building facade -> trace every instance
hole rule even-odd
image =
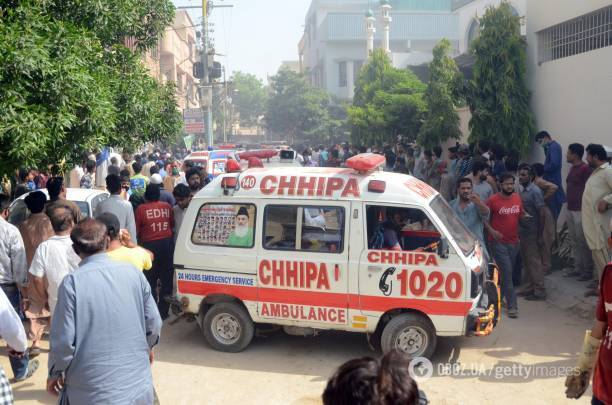
[[[306,15],[304,34],[298,46],[300,66],[313,86],[324,89],[341,99],[352,99],[354,92],[354,84],[360,69],[367,57],[367,40],[366,19],[370,6],[374,22],[374,48],[383,46],[384,30],[382,23],[381,8],[378,1],[356,0],[313,0]],[[459,17],[452,12],[452,0],[390,0],[390,17],[389,44],[390,56],[395,67],[403,67],[423,64],[431,61],[433,48],[440,39],[445,38],[449,39],[455,48],[459,48]]]
[[[176,92],[177,102],[180,109],[199,107],[197,85],[196,79],[193,76],[193,65],[197,60],[196,35],[194,24],[189,15],[185,10],[177,10],[175,16],[172,26],[166,29],[165,34],[160,41],[159,51],[160,67],[160,78],[163,83],[170,81],[174,82],[177,88]]]
[[[566,149],[570,143],[578,142],[586,145],[590,143],[602,143],[611,146],[612,110],[612,6],[609,0],[574,1],[570,0],[539,0],[528,2],[527,8],[528,74],[529,86],[532,92],[531,106],[535,116],[538,130],[546,130]],[[531,158],[540,161],[544,158],[541,148],[534,148]],[[564,177],[568,168],[564,165]]]

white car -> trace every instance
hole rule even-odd
[[[105,191],[94,189],[68,188],[67,189],[66,199],[72,201],[80,208],[82,218],[93,217],[96,209],[100,202],[104,201],[109,197],[109,193]],[[8,221],[13,224],[17,225],[26,219],[30,214],[25,204],[24,200],[30,192],[28,192],[15,199],[9,208],[9,217]],[[44,192],[48,199],[48,193],[46,189],[40,189],[39,191]]]

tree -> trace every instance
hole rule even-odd
[[[171,86],[161,86],[148,76],[139,59],[140,51],[156,41],[167,21],[172,21],[173,9],[169,1],[143,1],[135,10],[125,11],[122,7],[136,2],[84,0],[78,1],[0,1],[0,134],[0,175],[10,173],[18,167],[36,166],[40,167],[63,162],[69,164],[79,161],[84,151],[94,151],[104,146],[136,146],[148,141],[164,140],[176,137],[182,125]],[[121,33],[133,34],[140,42],[136,53],[123,46]],[[92,10],[104,10],[102,18]],[[143,12],[145,7],[159,7],[150,9],[148,14]],[[99,18],[87,17],[96,14]]]
[[[524,153],[529,146],[530,137],[534,129],[534,119],[529,107],[530,94],[526,85],[526,44],[520,33],[520,18],[514,15],[509,4],[503,1],[498,8],[489,7],[480,21],[481,35],[472,43],[472,51],[476,59],[473,69],[473,78],[468,87],[467,99],[472,115],[469,126],[471,130],[470,142],[476,142],[480,139],[487,139]]]
[[[461,75],[453,58],[449,56],[451,45],[447,39],[442,39],[433,50],[433,60],[429,65],[429,80],[424,98],[427,108],[424,121],[419,132],[418,143],[427,149],[440,145],[448,139],[458,139],[462,136],[459,127],[459,118],[455,109],[458,103],[455,90],[457,83],[461,81]]]
[[[257,124],[259,117],[265,114],[267,98],[267,93],[262,81],[252,74],[237,71],[233,73],[231,78],[233,91],[231,95],[233,105],[236,111],[239,115],[241,125],[246,126],[252,126]]]
[[[293,144],[297,136],[304,137],[317,138],[329,132],[329,117],[327,109],[329,102],[329,97],[326,92],[313,88],[308,84],[303,76],[288,69],[282,69],[270,79],[270,93],[267,105],[265,120],[267,128],[273,132],[279,134]]]
[[[352,106],[347,109],[353,142],[362,145],[371,145],[394,141],[399,134],[403,135],[407,139],[415,140],[418,134],[425,105],[423,99],[425,86],[410,70],[394,68],[383,50],[377,49],[373,53],[366,65],[361,70],[357,82]]]

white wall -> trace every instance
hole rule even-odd
[[[531,105],[536,118],[537,130],[548,130],[565,150],[570,143],[577,142],[587,145],[589,143],[601,143],[612,145],[612,46],[564,58],[538,64],[537,32],[553,25],[599,9],[610,4],[609,0],[576,1],[572,0],[539,0],[528,2],[527,36],[528,44],[528,80],[532,95]],[[535,161],[543,161],[543,153],[541,148],[534,146],[530,158]],[[564,167],[563,177],[567,172],[567,167]]]

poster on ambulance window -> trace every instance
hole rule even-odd
[[[238,204],[205,204],[200,209],[192,236],[192,243],[200,245],[208,245],[249,248],[253,246],[254,242],[255,206],[251,204],[240,205]]]

